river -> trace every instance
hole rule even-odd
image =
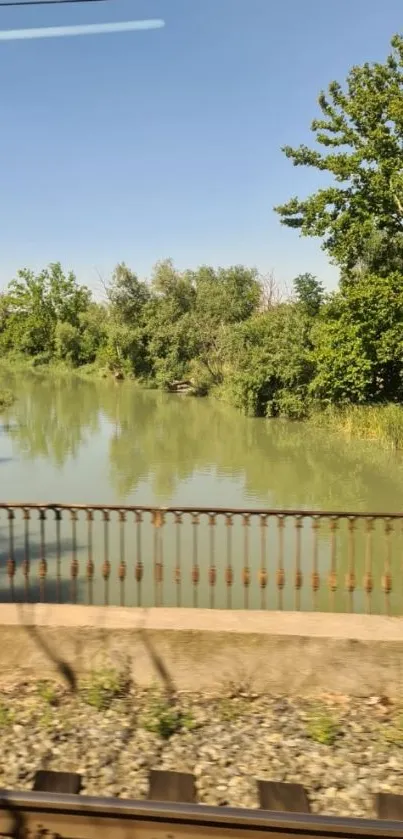
[[[2,420],[0,436],[1,501],[9,501],[172,506],[268,508],[374,512],[400,512],[403,494],[403,460],[400,454],[384,451],[377,444],[351,442],[303,424],[247,418],[218,401],[171,395],[143,389],[133,383],[83,379],[78,377],[6,372],[0,373],[0,387],[12,388],[17,402]],[[329,608],[327,577],[329,569],[329,535],[323,531],[317,550],[322,580],[317,601],[313,603],[310,579],[312,566],[312,533],[303,532],[301,608]],[[271,575],[263,604],[257,580],[259,562],[257,536],[252,534],[249,548],[252,578],[247,606],[275,608],[278,594]],[[294,609],[295,592],[291,573],[295,555],[293,525],[285,533],[285,564],[286,578],[282,606]],[[192,606],[195,590],[186,574],[192,561],[192,527],[182,529],[182,559],[184,570],[181,603]],[[356,589],[353,608],[360,612],[366,608],[362,585],[364,554],[364,532],[356,534]],[[173,537],[166,536],[164,604],[174,605],[177,590],[169,566],[173,561]],[[345,533],[339,540],[339,583],[334,609],[347,609],[344,583],[347,547]],[[374,609],[384,611],[380,582],[384,559],[381,540],[374,557]],[[3,512],[0,534],[1,584],[5,600],[9,597],[5,567],[9,524]],[[19,565],[22,556],[23,526],[17,516],[15,524],[16,578],[17,591],[22,591]],[[400,534],[394,534],[393,572],[396,581],[401,572]],[[245,593],[243,584],[235,574],[231,606],[242,606]],[[203,574],[198,585],[198,605],[209,605],[209,583]],[[241,532],[234,529],[232,543],[235,567],[241,556]],[[221,580],[214,605],[225,606],[229,588]],[[77,543],[81,570],[88,546],[82,529]],[[151,581],[143,583],[143,606],[153,602],[154,592]],[[152,552],[151,524],[145,534],[145,571]],[[54,543],[47,546],[48,576],[54,573]],[[94,554],[101,555],[101,524],[94,531]],[[96,577],[94,600],[102,603],[104,582]],[[392,593],[392,611],[400,611],[400,594],[395,583]],[[208,525],[199,524],[200,548],[203,555]],[[32,567],[31,597],[37,598],[37,573]],[[86,600],[86,587],[78,577],[78,600]],[[275,562],[275,546],[268,538],[268,562]],[[118,584],[112,583],[111,602],[119,601]],[[223,533],[216,544],[219,562],[224,548]],[[136,601],[126,580],[126,603]],[[35,542],[38,525],[32,521],[30,538]],[[130,555],[130,536],[124,549]],[[64,598],[69,598],[66,580]]]

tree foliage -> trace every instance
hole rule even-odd
[[[299,229],[304,236],[317,236],[323,238],[323,247],[348,275],[361,263],[365,253],[367,269],[378,275],[387,276],[389,272],[403,268],[403,179],[402,160],[403,138],[403,36],[396,35],[392,40],[392,51],[384,63],[368,63],[351,68],[344,89],[336,80],[329,85],[327,93],[322,92],[318,100],[322,116],[312,122],[311,127],[315,137],[315,148],[302,145],[297,148],[285,146],[283,150],[294,165],[315,168],[331,177],[331,182],[306,199],[294,198],[276,208],[284,225]]]
[[[315,365],[315,376],[312,382],[311,391],[320,400],[330,403],[372,403],[390,401],[403,402],[403,276],[395,273],[386,278],[368,274],[351,283],[335,294],[323,311],[313,333]]]

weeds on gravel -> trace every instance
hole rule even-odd
[[[7,706],[0,702],[0,728],[5,728],[12,724],[15,720],[15,716],[14,712],[7,707]]]
[[[150,696],[149,704],[141,719],[142,726],[148,731],[156,734],[162,739],[167,740],[173,735],[181,730],[191,731],[195,726],[195,722],[190,711],[185,711],[177,704],[171,701],[162,695],[154,692]]]
[[[83,682],[81,688],[81,696],[86,703],[99,711],[109,708],[113,701],[122,698],[127,695],[130,688],[130,683],[126,673],[111,669],[92,672],[88,679]]]
[[[246,713],[248,708],[248,704],[245,698],[229,696],[231,697],[225,697],[219,700],[218,709],[218,713],[221,719],[225,722],[232,722],[236,721]]]
[[[37,692],[39,697],[45,704],[49,706],[53,706],[57,704],[57,692],[55,687],[52,683],[45,680],[42,680],[37,683]]]
[[[53,711],[50,705],[45,708],[45,709],[39,720],[39,724],[42,728],[47,729],[51,728],[53,724],[54,720],[54,716]]]
[[[311,714],[308,718],[306,728],[308,736],[316,742],[325,745],[333,745],[340,733],[340,728],[338,722],[328,711],[317,708]]]
[[[383,739],[390,745],[395,745],[403,748],[403,712],[400,712],[393,720],[390,725],[386,726],[383,732]]]

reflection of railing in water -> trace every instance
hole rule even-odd
[[[334,512],[298,510],[240,509],[177,507],[156,508],[139,506],[13,503],[0,503],[0,533],[1,585],[10,600],[96,603],[144,606],[155,605],[206,607],[384,612],[390,614],[402,614],[401,593],[394,589],[401,584],[403,514]],[[68,538],[61,534],[68,524]]]

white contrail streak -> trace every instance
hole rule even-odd
[[[165,26],[165,21],[157,19],[152,19],[148,20],[144,20],[99,24],[78,25],[54,27],[47,27],[11,30],[0,30],[0,41],[9,41],[76,36],[85,35],[106,34],[144,30],[158,29]]]

